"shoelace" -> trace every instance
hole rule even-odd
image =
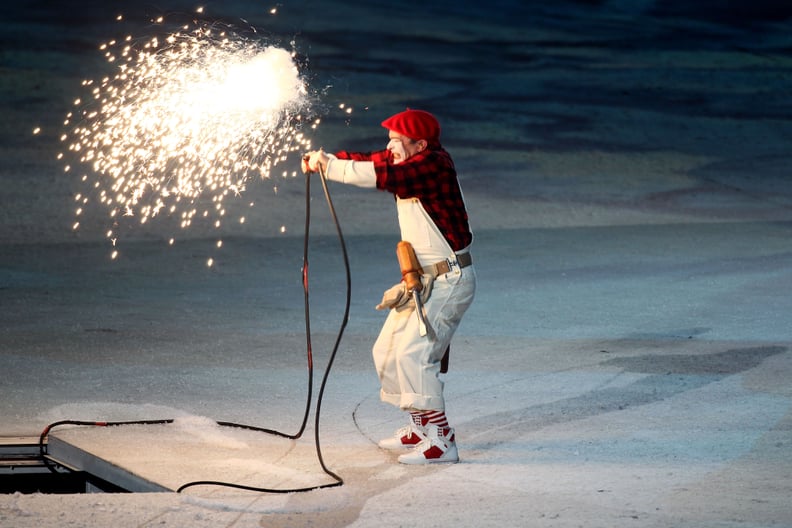
[[[395,434],[396,437],[400,439],[403,437],[411,438],[413,434],[413,430],[411,426],[407,425],[397,430]]]

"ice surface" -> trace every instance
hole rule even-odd
[[[374,443],[404,423],[402,414],[380,403],[369,351],[383,316],[372,307],[397,278],[395,214],[390,196],[335,185],[331,188],[347,239],[353,278],[351,318],[321,405],[320,436],[325,463],[346,480],[342,487],[282,496],[203,485],[177,493],[54,496],[13,494],[0,497],[0,527],[125,526],[570,526],[609,527],[791,526],[790,355],[792,189],[789,180],[791,126],[788,9],[757,0],[730,4],[655,2],[545,2],[429,3],[420,17],[400,2],[286,1],[273,16],[257,2],[207,2],[204,16],[261,28],[260,35],[294,41],[328,110],[313,145],[368,150],[383,146],[381,119],[408,106],[433,110],[442,119],[444,144],[455,158],[476,235],[473,253],[480,284],[476,300],[455,339],[446,384],[449,417],[458,434],[461,463],[442,467],[403,467]],[[221,420],[296,432],[305,410],[307,378],[301,278],[304,181],[298,177],[259,182],[228,205],[230,217],[245,211],[246,224],[185,232],[169,247],[170,232],[157,222],[125,232],[120,260],[109,262],[103,213],[85,211],[80,232],[72,233],[74,182],[56,159],[63,119],[79,82],[104,67],[96,45],[120,29],[114,18],[122,10],[138,34],[150,27],[151,7],[138,3],[13,5],[0,23],[3,36],[0,147],[0,435],[36,437],[48,423],[64,419],[98,420],[177,419],[171,426],[62,427],[55,434],[88,444],[100,455],[130,464],[171,485],[207,478],[284,487],[329,482],[316,461],[313,420],[298,441],[217,426]],[[319,377],[327,365],[343,307],[343,267],[323,196],[314,185],[310,276],[316,374],[311,409],[314,417]],[[193,12],[192,4],[171,1],[163,10]]]

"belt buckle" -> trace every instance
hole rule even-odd
[[[457,274],[461,274],[461,268],[457,259],[452,260],[447,258],[446,262],[448,266],[449,272],[453,272]]]

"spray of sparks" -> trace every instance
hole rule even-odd
[[[177,219],[184,230],[197,218],[206,219],[219,228],[226,214],[224,201],[243,192],[252,178],[270,178],[272,169],[292,152],[310,150],[310,142],[302,131],[307,127],[315,128],[319,122],[306,123],[309,96],[294,61],[294,53],[205,25],[194,27],[185,26],[163,39],[156,37],[138,44],[131,37],[101,45],[107,61],[116,67],[116,73],[99,81],[87,80],[82,83],[89,96],[75,101],[76,110],[68,114],[63,142],[68,145],[69,157],[89,169],[82,177],[86,190],[75,195],[77,218],[72,228],[79,229],[79,216],[92,199],[107,209],[112,227],[106,234],[115,246],[120,218],[128,216],[143,224],[161,213]]]

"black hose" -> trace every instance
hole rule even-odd
[[[340,224],[329,191],[324,172],[320,170],[320,175],[326,200],[337,232],[344,262],[346,278],[346,297],[345,308],[340,328],[324,374],[317,399],[315,422],[315,449],[322,470],[335,481],[331,483],[301,488],[283,489],[262,488],[238,484],[214,481],[197,481],[184,484],[176,490],[180,492],[187,488],[202,485],[213,485],[260,492],[275,493],[287,493],[304,492],[320,489],[341,486],[344,482],[342,478],[328,468],[325,464],[321,450],[320,437],[320,421],[321,405],[327,381],[339,347],[343,333],[348,323],[351,299],[351,275],[346,246]],[[311,340],[308,278],[309,262],[308,258],[310,219],[310,187],[311,173],[307,173],[306,178],[306,218],[304,234],[304,249],[302,273],[305,306],[306,342],[309,374],[308,403],[300,431],[295,438],[301,436],[304,431],[310,407],[313,375],[313,361]],[[224,426],[252,428],[248,426],[240,426],[236,424],[217,422]]]
[[[345,329],[349,320],[349,316],[351,300],[351,274],[348,256],[345,242],[339,220],[330,195],[325,175],[320,164],[320,176],[327,203],[336,229],[344,263],[346,284],[345,307],[341,325],[322,380],[318,396],[315,417],[315,441],[317,456],[323,471],[337,481],[335,485],[343,485],[343,479],[326,467],[322,455],[319,437],[321,406],[323,399],[324,392],[331,368],[334,362]]]
[[[346,297],[345,308],[338,334],[324,373],[317,399],[314,432],[316,453],[322,470],[333,479],[332,483],[300,488],[278,489],[250,486],[233,483],[208,480],[189,482],[180,486],[176,491],[179,493],[188,488],[201,485],[212,485],[268,493],[290,493],[303,492],[344,485],[343,479],[326,466],[321,450],[320,437],[320,417],[322,401],[328,378],[340,345],[343,334],[349,319],[351,296],[351,274],[347,251],[341,227],[329,191],[324,172],[320,170],[320,176],[325,196],[337,233],[344,262],[346,279]],[[307,363],[308,369],[308,385],[305,411],[301,425],[297,433],[287,434],[276,430],[224,421],[218,421],[217,425],[246,429],[283,437],[290,439],[298,439],[304,433],[310,413],[313,383],[313,360],[310,321],[309,284],[308,280],[309,264],[308,260],[311,216],[310,207],[311,195],[310,172],[306,177],[306,216],[304,233],[302,278],[304,294]],[[39,439],[39,448],[42,459],[51,471],[57,471],[47,456],[45,439],[53,428],[64,425],[91,426],[108,426],[166,424],[173,423],[175,419],[163,419],[159,420],[144,420],[109,422],[66,420],[55,422],[46,426]]]

